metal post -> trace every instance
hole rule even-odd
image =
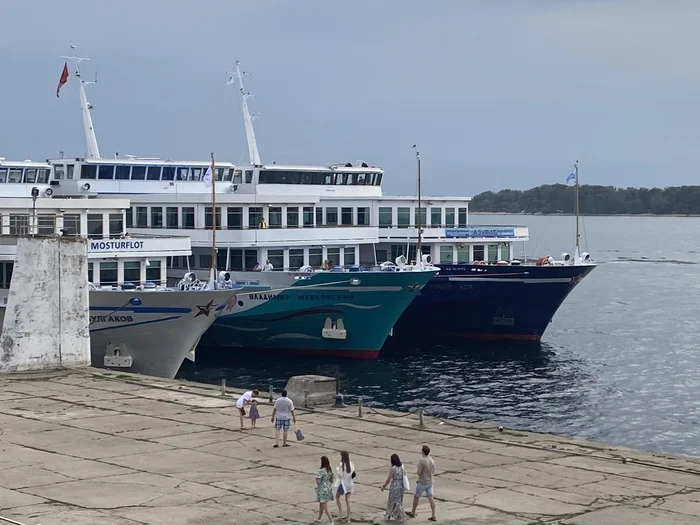
[[[345,407],[343,395],[340,392],[340,385],[339,387],[340,380],[338,376],[336,376],[336,386],[335,403],[334,407],[337,408],[343,408]]]
[[[358,399],[358,417],[361,418],[363,417],[363,405],[362,398],[361,395]]]
[[[269,385],[269,402],[272,403],[273,401],[273,385]]]
[[[309,394],[308,390],[304,390],[304,406],[305,408],[309,408],[308,400]]]
[[[226,395],[226,379],[222,379],[221,382],[221,394],[222,396]]]
[[[424,412],[422,407],[419,407],[418,409],[419,425],[420,428],[424,428]]]

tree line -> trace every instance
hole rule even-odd
[[[700,214],[700,186],[687,186],[660,188],[619,188],[612,186],[582,185],[579,190],[580,213],[591,215],[636,214],[678,214],[683,215]],[[575,213],[575,187],[562,184],[540,186],[526,190],[502,190],[497,192],[487,191],[474,196],[470,204],[470,211],[518,213]]]

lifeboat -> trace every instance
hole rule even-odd
[[[550,258],[549,256],[545,256],[543,257],[539,257],[536,261],[536,266],[545,266],[550,265]]]

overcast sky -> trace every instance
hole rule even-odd
[[[0,156],[15,159],[55,157],[60,149],[72,156],[86,154],[74,75],[56,99],[55,88],[70,44],[92,60],[84,66],[84,76],[91,79],[97,69],[99,84],[87,88],[102,157],[119,154],[195,160],[208,158],[212,150],[221,161],[248,162],[238,91],[225,86],[226,72],[238,58],[251,76],[245,78],[252,111],[261,114],[255,124],[262,162],[313,164],[362,160],[386,169],[384,194],[410,194],[415,188],[414,142],[422,152],[425,193],[440,195],[472,195],[488,189],[519,188],[564,181],[574,160],[580,159],[582,182],[620,186],[700,184],[700,101],[700,1],[506,0],[493,1],[359,0],[332,2],[325,0],[121,0],[117,2],[0,0],[3,37],[0,41]]]

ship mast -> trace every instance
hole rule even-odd
[[[211,165],[209,169],[211,170],[211,178],[210,182],[211,186],[212,223],[212,236],[211,259],[210,284],[210,289],[215,289],[216,285],[216,271],[217,259],[216,236],[217,225],[216,210],[216,195],[215,186],[216,178],[214,152],[211,152]]]
[[[421,198],[421,163],[420,154],[418,150],[416,144],[414,146],[417,162],[418,186],[417,190],[418,196],[417,200],[418,204],[418,210],[417,214],[418,218],[417,223],[418,231],[417,254],[417,260],[422,263],[422,221]]]
[[[575,183],[575,213],[576,217],[575,244],[575,261],[578,262],[580,261],[580,242],[579,219],[580,214],[579,191],[579,179],[578,160],[574,163]]]
[[[227,85],[235,83],[234,76],[238,79],[239,90],[242,97],[242,109],[244,120],[247,141],[249,153],[250,164],[254,166],[260,166],[261,162],[256,140],[253,124],[254,119],[257,115],[251,116],[246,99],[255,96],[245,91],[242,77],[248,73],[240,71],[240,61],[235,62],[236,69],[234,73],[230,73]]]
[[[82,117],[87,148],[87,157],[92,158],[99,159],[100,155],[93,125],[90,112],[92,107],[87,100],[84,86],[90,84],[94,84],[98,81],[91,82],[83,80],[80,71],[79,64],[80,62],[89,60],[89,58],[81,57],[77,57],[75,52],[76,46],[71,44],[72,56],[61,56],[60,58],[73,60],[76,70],[75,76],[79,79],[79,91]]]

